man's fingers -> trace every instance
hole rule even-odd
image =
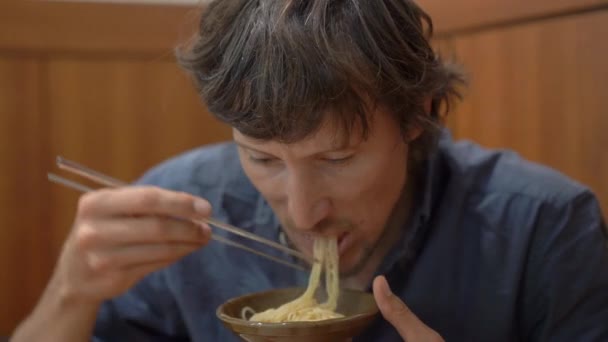
[[[396,296],[392,292],[384,276],[378,276],[373,283],[373,293],[379,308],[384,318],[392,324],[398,331],[400,335],[404,338],[409,334],[416,324],[415,320],[417,320],[406,305]]]
[[[164,261],[160,262],[155,262],[143,264],[135,265],[128,268],[124,271],[129,272],[130,277],[130,281],[134,283],[138,281],[142,278],[153,272],[157,271],[172,264],[172,261]]]
[[[111,250],[87,254],[87,262],[90,268],[93,272],[100,273],[109,272],[113,269],[121,268],[126,269],[148,264],[171,263],[193,252],[201,247],[199,244],[193,244],[176,243],[172,244],[155,244],[134,246],[120,247]]]
[[[379,276],[374,279],[373,286],[373,293],[378,306],[384,318],[393,325],[400,335],[404,340],[416,342],[421,341],[429,341],[438,342],[443,340],[439,334],[431,329],[418,319],[412,311],[401,301],[399,297],[393,294],[384,276]]]
[[[104,189],[87,193],[80,198],[78,211],[80,216],[84,218],[93,218],[97,217],[139,215],[174,216],[190,219],[203,218],[210,216],[211,212],[211,205],[205,200],[186,193],[167,190],[161,188],[149,186],[131,186],[127,187],[114,189]]]
[[[102,223],[102,226],[94,226],[85,222],[78,233],[78,237],[79,244],[92,247],[97,246],[119,246],[145,244],[168,243],[197,243],[204,244],[210,239],[211,233],[210,227],[205,224],[198,224],[188,221],[162,217],[149,216],[141,217],[111,218]]]

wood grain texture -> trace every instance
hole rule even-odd
[[[49,110],[51,142],[51,153],[62,153],[69,158],[90,162],[92,167],[103,168],[105,172],[127,180],[133,180],[142,170],[159,162],[159,158],[165,158],[184,149],[228,138],[228,128],[212,118],[200,101],[189,79],[185,77],[173,62],[120,61],[63,59],[53,59],[49,64]]]
[[[41,50],[64,52],[91,53],[129,53],[154,52],[169,57],[171,47],[187,38],[196,24],[201,8],[191,6],[115,3],[32,1],[0,1],[0,46],[22,51]],[[486,26],[534,19],[539,17],[579,11],[608,6],[608,0],[465,0],[449,2],[441,0],[416,0],[433,17],[436,29],[439,34],[447,34],[462,30],[482,28]],[[137,22],[132,22],[132,18],[137,18]]]
[[[41,99],[40,79],[43,70],[39,59],[27,59],[13,60],[0,57],[0,225],[0,265],[3,275],[0,285],[0,335],[8,333],[18,317],[23,317],[36,301],[50,274],[55,257],[48,244],[51,228],[48,224],[48,185],[43,171],[46,150],[45,137],[47,137]]]
[[[195,147],[229,139],[230,129],[211,117],[199,100],[193,86],[174,64],[169,62],[105,61],[84,61],[72,59],[54,59],[49,64],[49,114],[50,156],[60,155],[84,164],[121,180],[133,181],[149,168],[169,157]],[[68,228],[74,211],[77,195],[62,188],[54,188],[52,192],[54,211],[62,213],[53,217],[53,227]],[[66,233],[57,229],[54,241],[61,241]]]
[[[435,26],[436,32],[442,35],[456,33],[467,30],[482,30],[490,26],[513,24],[524,21],[534,21],[539,18],[589,10],[608,6],[608,0],[536,0],[532,1],[526,0],[464,0],[456,1],[434,0],[415,0],[419,5],[432,16]]]
[[[0,1],[0,248],[0,263],[9,279],[0,283],[0,334],[8,335],[33,306],[47,281],[62,244],[69,231],[78,194],[47,182],[46,173],[54,168],[54,159],[59,153],[123,180],[134,180],[146,169],[174,154],[196,146],[229,139],[230,130],[211,118],[200,102],[190,82],[174,65],[171,49],[187,36],[199,10],[190,7],[81,3]],[[602,6],[607,0],[465,0],[456,2],[418,0],[433,15],[440,32],[448,33],[461,32],[439,43],[444,51],[456,53],[473,74],[472,86],[466,100],[449,119],[457,138],[471,138],[491,147],[513,148],[528,158],[556,168],[592,187],[603,203],[604,212],[608,213],[608,176],[607,140],[608,76],[606,43],[608,15],[606,10],[547,20],[546,16]],[[542,21],[523,24],[518,19],[544,17]],[[464,33],[461,28],[487,27],[478,32]],[[510,26],[488,28],[494,23],[513,22]]]
[[[608,213],[608,141],[608,116],[605,111],[608,106],[608,45],[602,43],[608,35],[608,10],[554,20],[456,37],[439,43],[444,54],[455,54],[466,67],[472,78],[467,98],[450,119],[450,124],[456,137],[473,139],[486,146],[513,149],[530,159],[553,167],[591,187],[599,197],[603,205],[604,213]]]
[[[0,334],[8,334],[34,305],[48,279],[61,247],[70,230],[79,193],[46,181],[46,172],[51,171],[70,176],[60,171],[54,165],[55,156],[60,155],[77,161],[123,180],[133,181],[150,167],[174,155],[195,147],[230,139],[230,129],[212,118],[201,103],[189,79],[171,62],[127,60],[105,60],[52,58],[23,60],[0,59],[0,122],[1,144],[0,163],[3,172],[0,179],[2,206],[0,210],[0,255],[3,269],[11,277],[10,281],[0,283],[0,300],[4,308],[0,312]]]
[[[41,51],[57,53],[98,54],[126,55],[131,54],[139,55],[150,54],[171,58],[171,52],[174,46],[188,38],[197,22],[200,9],[189,6],[151,5],[116,3],[93,3],[50,1],[0,1],[0,48],[21,53]]]
[[[34,306],[49,278],[63,242],[69,233],[79,193],[48,182],[45,175],[50,171],[58,171],[54,165],[55,155],[62,155],[124,180],[134,180],[150,167],[173,155],[198,146],[230,139],[230,129],[212,118],[201,103],[191,82],[175,64],[171,51],[180,38],[182,30],[197,10],[185,7],[136,5],[0,2],[0,196],[0,260],[5,276],[0,284],[0,335],[8,335]]]

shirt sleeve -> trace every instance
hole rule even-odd
[[[164,271],[159,271],[149,275],[123,295],[107,301],[102,305],[98,314],[93,336],[93,342],[120,341],[130,341],[134,342],[143,341],[189,341],[186,329],[176,304],[166,284]]]
[[[585,192],[564,206],[547,205],[539,215],[536,229],[529,253],[529,262],[524,283],[523,310],[521,323],[525,334],[524,341],[608,341],[608,232],[597,201],[591,193]]]

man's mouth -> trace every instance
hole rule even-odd
[[[345,231],[336,235],[338,248],[338,253],[340,256],[351,247],[354,242],[354,235],[350,231]],[[303,241],[307,246],[310,250],[312,255],[312,248],[314,243],[315,235],[313,234],[302,234],[301,237]]]
[[[352,232],[342,232],[338,237],[338,252],[339,256],[342,256],[353,244],[355,240],[354,235]]]

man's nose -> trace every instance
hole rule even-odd
[[[292,177],[289,182],[287,197],[288,199],[288,213],[292,221],[296,228],[308,230],[313,228],[330,214],[331,204],[329,199],[323,196],[319,188],[304,178]]]

